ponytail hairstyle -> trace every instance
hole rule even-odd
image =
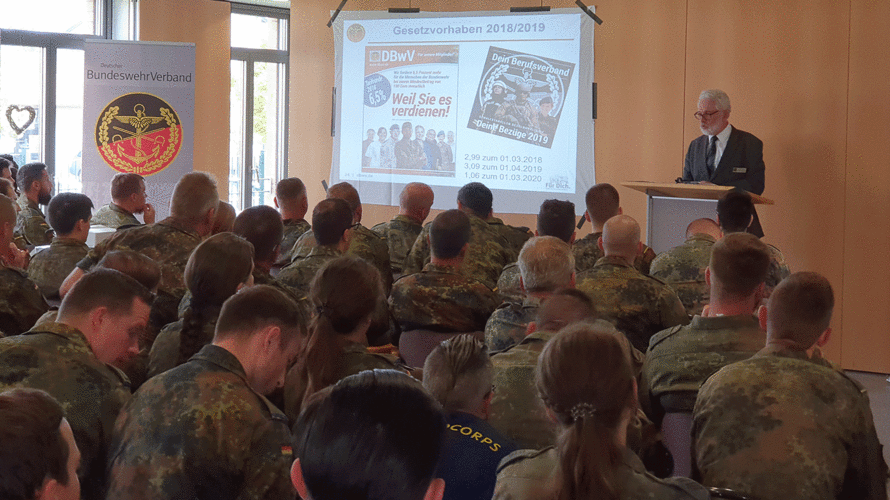
[[[599,321],[595,323],[578,323],[565,328],[547,343],[539,359],[536,372],[536,383],[540,397],[557,418],[561,428],[557,443],[560,470],[555,499],[562,500],[597,498],[611,500],[617,500],[621,494],[615,478],[615,469],[621,460],[622,450],[616,443],[616,436],[627,431],[620,426],[626,411],[634,405],[633,378],[628,353],[615,335],[621,335],[609,324]]]
[[[184,273],[185,283],[192,295],[188,306],[183,317],[183,326],[180,334],[179,355],[177,365],[184,363],[204,346],[212,341],[212,332],[205,336],[204,329],[205,325],[216,320],[224,302],[237,291],[240,284],[247,282],[252,273],[254,249],[251,243],[232,233],[220,233],[209,238],[196,247],[188,260]]]
[[[297,363],[307,382],[304,398],[336,382],[342,370],[345,336],[353,332],[362,322],[370,317],[383,299],[383,290],[379,273],[372,265],[361,259],[353,256],[341,256],[326,263],[316,274],[310,285],[310,298],[314,312],[309,328],[309,335],[306,347]]]

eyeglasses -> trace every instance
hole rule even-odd
[[[693,116],[698,120],[701,120],[706,117],[710,118],[721,111],[717,110],[716,111],[706,112],[697,111]]]

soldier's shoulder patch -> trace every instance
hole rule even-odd
[[[868,396],[867,390],[864,385],[863,385],[858,381],[849,376],[848,374],[841,370],[835,370],[844,378],[852,384],[856,391],[860,392],[860,396]]]
[[[683,329],[683,325],[678,325],[668,329],[660,331],[654,335],[650,338],[649,347],[650,350],[657,345],[662,342],[666,339],[676,334]]]
[[[522,461],[535,458],[548,452],[554,448],[553,446],[537,450],[527,449],[517,450],[504,457],[500,462],[497,468],[497,474],[507,467],[513,465]]]
[[[269,413],[269,418],[273,421],[282,423],[286,426],[289,426],[289,421],[286,415],[264,396],[260,394],[255,392],[261,402]]]

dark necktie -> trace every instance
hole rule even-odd
[[[716,166],[715,163],[716,154],[717,136],[715,135],[710,138],[710,144],[706,154],[706,164],[708,171],[709,176],[713,175]]]

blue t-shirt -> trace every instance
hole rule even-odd
[[[516,449],[516,445],[499,433],[485,421],[464,412],[454,412],[446,416],[446,441],[436,476],[445,480],[445,490],[443,500],[488,500],[492,499],[496,478],[496,469],[501,459]]]

